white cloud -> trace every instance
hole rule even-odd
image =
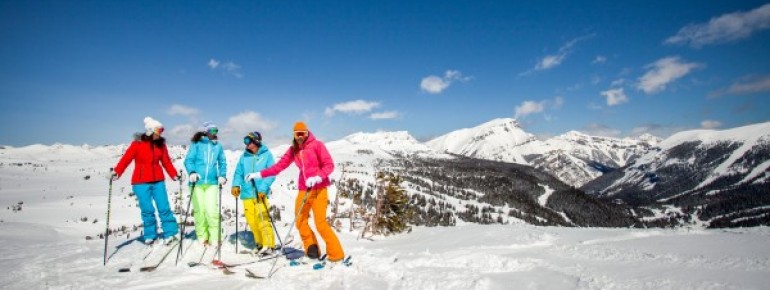
[[[178,104],[174,104],[168,109],[167,113],[170,115],[180,115],[189,117],[197,115],[200,111],[198,109]]]
[[[592,34],[590,35],[582,36],[571,40],[566,43],[560,47],[557,53],[545,56],[537,63],[533,69],[535,71],[545,70],[550,69],[557,66],[561,64],[572,51],[572,47],[577,43],[583,40],[589,39],[595,35]],[[528,74],[533,71],[530,70],[519,75],[524,75]]]
[[[232,62],[228,62],[223,65],[223,67],[227,73],[236,77],[237,78],[243,78],[243,74],[240,71],[240,65],[238,65]]]
[[[622,78],[612,81],[610,86],[615,87],[623,86],[625,84],[626,80]]]
[[[525,117],[528,115],[542,112],[545,108],[545,102],[525,101],[523,103],[515,108],[515,112],[514,117],[516,119]]]
[[[547,109],[556,110],[554,109],[559,109],[563,106],[565,102],[564,98],[560,96],[556,96],[551,100],[543,100],[539,102],[535,101],[523,101],[520,105],[515,107],[515,111],[514,118],[523,118],[529,115],[543,112]],[[549,115],[544,115],[545,119],[549,122],[553,117]]]
[[[450,85],[450,83],[446,81],[439,77],[433,75],[423,78],[420,85],[422,90],[432,94],[436,94],[440,93]]]
[[[764,92],[770,92],[770,75],[767,76],[750,78],[745,78],[741,80],[734,83],[729,87],[710,94],[711,97],[716,97],[726,95],[743,95]]]
[[[176,144],[189,144],[189,141],[193,134],[196,132],[197,126],[190,124],[183,124],[174,127],[164,132],[164,136],[168,141],[169,143]]]
[[[693,128],[688,128],[676,126],[664,125],[652,123],[643,124],[636,127],[631,130],[630,137],[637,137],[644,134],[650,134],[658,137],[665,138],[677,132],[685,130],[690,130]]]
[[[220,62],[214,59],[210,59],[208,63],[208,65],[211,69],[215,69],[219,66]]]
[[[597,55],[593,61],[591,62],[594,64],[601,64],[606,63],[607,59],[606,57],[601,55]]]
[[[716,129],[721,127],[722,125],[722,123],[718,121],[714,120],[705,120],[701,122],[701,128],[706,129]]]
[[[688,74],[694,69],[703,66],[697,63],[688,63],[680,61],[679,57],[665,57],[645,66],[648,70],[643,76],[639,78],[639,82],[637,88],[648,94],[660,92],[665,89],[666,85]]]
[[[238,136],[247,134],[249,132],[255,131],[265,132],[273,130],[277,126],[276,122],[264,118],[258,113],[251,111],[246,111],[230,117],[223,128],[220,128],[220,135],[225,134],[225,135],[234,134],[238,135]]]
[[[227,62],[223,64],[219,61],[215,59],[209,59],[208,66],[213,70],[221,70],[225,74],[231,75],[237,78],[243,78],[244,75],[240,72],[241,66],[233,62]]]
[[[602,96],[606,97],[606,102],[608,106],[613,106],[622,104],[626,103],[630,100],[629,99],[625,93],[623,88],[618,88],[616,89],[611,89],[604,91],[600,93]]]
[[[380,106],[380,102],[373,102],[362,100],[356,100],[352,101],[336,104],[332,107],[327,107],[325,110],[325,115],[329,117],[334,116],[336,112],[351,114],[360,114],[368,112],[375,108]]]
[[[446,89],[455,81],[465,82],[471,80],[471,77],[464,77],[459,71],[455,70],[449,70],[445,72],[443,77],[432,75],[426,77],[421,80],[420,86],[422,90],[431,94],[438,94],[442,92]]]
[[[705,45],[731,42],[750,37],[753,33],[770,28],[770,4],[766,4],[748,12],[735,12],[723,15],[713,18],[707,23],[690,24],[680,29],[677,34],[666,39],[664,43],[669,44],[688,44],[693,47],[698,48]]]
[[[368,117],[373,120],[392,119],[398,118],[400,116],[399,112],[395,111],[384,111],[386,112],[381,112],[373,113]]]
[[[595,123],[591,123],[584,127],[581,131],[588,135],[595,136],[618,137],[620,136],[621,132],[620,130],[611,128],[601,124]]]
[[[552,68],[559,65],[563,61],[567,54],[566,52],[560,52],[559,54],[553,55],[548,55],[542,58],[540,62],[535,66],[535,70],[543,70]]]
[[[552,108],[557,109],[562,107],[565,101],[564,100],[561,96],[558,96],[554,98]]]

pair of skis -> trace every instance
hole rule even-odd
[[[139,269],[140,272],[150,272],[154,271],[161,265],[174,249],[181,243],[177,240],[172,243],[161,257],[156,263],[149,266],[144,266]],[[131,272],[131,267],[119,268],[118,272]],[[150,251],[143,257],[142,262],[151,254],[155,251]]]
[[[314,263],[312,267],[313,270],[321,270],[325,268],[330,263],[326,259],[326,255],[321,256],[318,261],[319,262]],[[260,275],[251,270],[247,268],[245,276],[249,278],[256,279],[264,279],[269,278],[273,274],[266,276]],[[290,260],[289,266],[293,267],[297,267],[297,266],[309,264],[310,263],[305,262],[300,259]],[[352,256],[348,256],[342,260],[339,264],[348,267],[352,266]]]

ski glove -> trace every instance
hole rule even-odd
[[[109,177],[112,181],[117,181],[119,178],[118,174],[116,172],[112,172]]]
[[[317,176],[314,176],[307,178],[306,182],[306,186],[309,188],[311,188],[316,185],[321,183],[322,182],[322,178],[321,177],[316,175]]]
[[[236,198],[238,198],[240,194],[240,187],[236,186],[231,188],[231,194]]]
[[[224,177],[219,177],[218,179],[218,183],[221,187],[222,186],[226,183],[227,179]]]
[[[255,172],[257,173],[252,173],[248,174],[245,178],[246,181],[249,181],[257,179],[257,180],[262,179],[260,172]]]
[[[189,175],[189,181],[192,183],[194,183],[198,181],[200,177],[197,173],[194,172]]]
[[[266,197],[265,193],[260,192],[259,194],[258,192],[258,202],[261,202],[265,200],[266,198]]]

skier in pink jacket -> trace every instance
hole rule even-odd
[[[246,180],[266,178],[277,175],[285,169],[293,162],[299,169],[298,183],[299,193],[295,201],[295,207],[297,215],[296,225],[301,237],[308,257],[316,259],[321,256],[316,237],[307,223],[311,209],[316,228],[326,244],[327,259],[332,262],[341,261],[344,257],[344,252],[338,238],[326,220],[328,201],[327,188],[330,184],[329,175],[334,171],[334,163],[326,147],[321,141],[316,139],[303,122],[297,122],[293,129],[294,133],[293,144],[276,164],[259,172],[247,175]]]

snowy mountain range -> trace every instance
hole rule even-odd
[[[633,215],[647,222],[655,220],[664,224],[696,224],[713,227],[770,224],[770,144],[770,123],[763,123],[725,130],[696,130],[680,132],[664,140],[647,134],[634,138],[621,139],[588,135],[573,131],[542,141],[524,131],[514,119],[496,119],[473,128],[457,130],[424,143],[435,151],[431,152],[411,137],[404,137],[405,132],[391,133],[357,133],[343,140],[354,139],[357,146],[380,148],[383,155],[400,156],[412,154],[448,158],[443,153],[531,166],[548,173],[569,185],[579,187],[599,198],[626,204],[632,208]],[[397,150],[391,149],[396,140],[405,140]]]
[[[569,225],[576,219],[591,219],[591,217],[577,217],[579,210],[554,206],[563,203],[562,197],[575,198],[569,187],[578,187],[598,198],[628,206],[633,216],[648,222],[662,218],[673,224],[692,223],[717,226],[727,217],[739,224],[768,224],[770,199],[763,196],[753,196],[749,192],[765,192],[770,165],[768,143],[769,122],[724,131],[698,130],[681,132],[663,140],[650,135],[623,139],[593,136],[574,131],[542,141],[524,131],[514,119],[496,119],[473,128],[457,130],[424,143],[419,142],[406,131],[392,132],[358,133],[326,143],[338,165],[331,177],[336,180],[355,179],[365,188],[373,188],[375,172],[381,170],[398,170],[415,175],[406,179],[410,194],[436,202],[447,202],[441,210],[466,221],[529,222]],[[0,153],[27,160],[40,160],[41,164],[53,161],[72,162],[76,158],[118,158],[128,145],[96,146],[77,146],[56,144],[51,146],[35,145],[18,148],[6,147]],[[457,167],[478,174],[514,174],[502,181],[513,189],[516,201],[490,197],[501,193],[486,192],[496,190],[482,186],[471,189],[466,176],[456,172]],[[460,156],[521,165],[508,168],[490,163],[464,161]],[[178,145],[169,147],[171,155],[177,162],[183,158],[187,148]],[[234,164],[241,152],[226,150],[228,162]],[[271,148],[276,158],[285,153],[286,145]],[[280,180],[277,185],[288,190],[293,188],[293,181]],[[486,216],[482,213],[467,214],[481,208],[499,213]],[[433,172],[421,172],[415,163],[436,168]],[[469,198],[475,200],[471,210],[466,203]],[[551,175],[566,185],[547,178],[543,174]],[[431,187],[425,187],[422,180],[432,180]],[[553,204],[540,200],[550,195]],[[444,178],[430,175],[436,172],[443,174]],[[405,166],[404,159],[416,162]],[[586,221],[584,225],[602,224]],[[733,203],[737,197],[740,207]],[[515,215],[509,210],[517,207]],[[584,204],[594,203],[588,199]]]
[[[710,226],[723,227],[770,225],[770,122],[719,131],[713,130],[697,130],[681,132],[673,135],[623,169],[602,176],[584,186],[585,191],[601,197],[617,199],[637,208],[642,216],[662,211],[679,222],[703,223]]]
[[[379,148],[393,154],[403,154],[416,153],[421,155],[446,153],[496,161],[528,165],[548,172],[567,184],[578,187],[612,169],[623,167],[658,143],[660,139],[651,135],[646,134],[634,139],[628,138],[623,139],[592,136],[574,131],[542,141],[537,139],[534,135],[523,130],[515,119],[499,118],[472,128],[460,129],[446,134],[422,144],[418,142],[406,132],[376,133],[372,134],[362,133],[351,135],[343,139],[353,144]]]

